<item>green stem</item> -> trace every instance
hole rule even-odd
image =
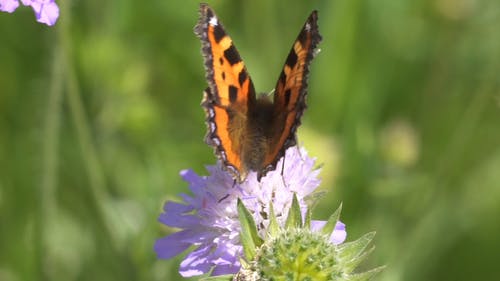
[[[40,280],[49,280],[50,275],[48,271],[51,267],[51,257],[47,250],[46,239],[47,235],[45,225],[54,219],[54,215],[57,209],[55,198],[58,174],[58,156],[59,138],[61,114],[61,102],[63,94],[63,87],[64,79],[62,71],[62,56],[59,48],[54,48],[54,58],[51,73],[50,89],[48,93],[48,100],[44,128],[44,134],[42,152],[42,168],[41,181],[38,192],[38,201],[35,224],[36,230],[35,234],[37,239],[36,248],[36,255],[38,267],[37,274]]]
[[[64,58],[62,64],[63,64],[66,81],[66,95],[70,113],[75,127],[84,163],[89,180],[89,184],[91,197],[91,208],[95,213],[95,221],[99,228],[98,232],[107,245],[111,246],[112,251],[117,250],[115,240],[112,236],[112,224],[107,221],[105,208],[106,198],[104,177],[96,148],[92,140],[89,125],[84,110],[84,106],[82,102],[77,78],[72,63],[73,56],[70,31],[70,1],[61,2],[61,14],[65,15],[65,19],[60,22],[62,52]]]

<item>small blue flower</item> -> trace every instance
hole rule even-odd
[[[24,6],[31,6],[35,14],[37,21],[46,25],[51,26],[55,24],[59,16],[59,8],[55,1],[56,0],[20,0]],[[0,0],[0,11],[11,13],[15,11],[19,5],[19,0]]]
[[[191,170],[185,170],[180,173],[183,179],[188,182],[193,195],[181,194],[184,203],[167,202],[164,207],[164,212],[159,216],[159,221],[168,226],[181,229],[180,231],[169,235],[156,241],[154,248],[159,258],[168,259],[180,254],[192,246],[196,248],[186,256],[180,266],[180,274],[185,277],[200,275],[210,272],[212,276],[237,273],[240,268],[239,259],[242,255],[242,247],[239,235],[241,230],[237,208],[237,199],[240,198],[255,220],[260,236],[264,238],[269,222],[270,213],[269,206],[271,201],[278,224],[284,225],[295,194],[298,198],[302,213],[306,213],[309,206],[305,203],[320,183],[318,178],[319,170],[314,167],[315,159],[308,157],[305,150],[294,147],[290,147],[286,152],[286,156],[279,161],[276,170],[270,172],[258,182],[256,172],[250,172],[246,180],[240,184],[236,183],[228,172],[224,171],[220,163],[215,166],[207,166],[209,176],[199,176]],[[339,221],[330,239],[333,244],[338,244],[344,242],[346,236],[345,225]],[[312,231],[321,229],[325,221],[312,221],[311,225]]]

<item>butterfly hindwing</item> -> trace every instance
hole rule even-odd
[[[273,126],[274,130],[273,141],[270,145],[269,151],[265,159],[265,165],[266,169],[274,169],[277,161],[283,156],[287,148],[296,144],[296,130],[300,123],[300,119],[306,107],[305,99],[307,94],[309,66],[313,58],[317,51],[316,48],[322,38],[319,33],[317,22],[317,11],[313,11],[307,20],[295,41],[288,55],[276,85],[274,95],[274,121]]]
[[[240,178],[240,171],[245,170],[241,157],[243,146],[241,139],[242,134],[246,129],[245,125],[249,103],[253,103],[256,99],[254,87],[243,62],[232,40],[226,33],[222,25],[213,11],[205,4],[200,4],[200,20],[195,28],[195,32],[202,41],[202,52],[205,60],[206,76],[209,86],[205,92],[202,104],[205,109],[208,128],[206,142],[215,147],[215,151],[218,157],[223,161],[225,166],[236,178]]]

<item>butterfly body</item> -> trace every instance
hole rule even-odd
[[[255,105],[255,108],[249,108],[248,116],[246,124],[246,131],[247,137],[243,136],[244,140],[244,143],[242,147],[242,159],[245,164],[245,170],[261,171],[264,169],[265,157],[268,153],[273,141],[272,136],[274,129],[272,125],[274,120],[273,111],[273,105],[267,97],[263,97],[258,99]]]
[[[213,11],[205,4],[200,4],[200,19],[194,31],[200,38],[202,42],[202,50],[205,60],[206,77],[210,86],[205,90],[202,105],[205,110],[208,130],[206,142],[215,148],[216,155],[222,160],[226,169],[240,182],[244,180],[250,171],[256,171],[259,179],[269,171],[275,168],[277,162],[284,154],[287,148],[296,144],[296,130],[300,123],[300,119],[306,106],[305,99],[307,92],[307,78],[309,64],[315,54],[315,48],[321,39],[317,26],[317,14],[314,10],[309,17],[294,43],[279,77],[272,99],[267,95],[256,96],[253,84],[244,64],[231,39],[226,33],[222,25]]]

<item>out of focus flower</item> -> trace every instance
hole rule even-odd
[[[51,26],[55,24],[59,16],[59,8],[55,1],[56,0],[20,0],[24,6],[31,6],[35,14],[35,16],[38,22]],[[8,12],[11,13],[15,11],[19,5],[19,0],[0,0],[0,11]]]
[[[159,219],[165,225],[182,229],[180,231],[157,240],[154,247],[158,257],[166,259],[174,257],[190,247],[195,246],[194,250],[185,257],[180,267],[180,274],[185,277],[199,275],[210,272],[212,276],[237,273],[240,269],[240,260],[243,250],[240,234],[242,230],[238,214],[237,201],[239,197],[255,222],[259,237],[265,237],[269,230],[271,213],[279,226],[284,226],[295,195],[303,218],[307,212],[309,200],[313,198],[312,193],[320,184],[318,177],[319,170],[314,168],[315,160],[307,156],[306,150],[291,146],[286,153],[284,167],[282,158],[278,163],[276,170],[270,172],[258,182],[256,173],[251,172],[243,183],[239,184],[234,181],[229,173],[223,170],[221,165],[207,167],[210,176],[203,177],[196,175],[191,169],[180,172],[183,179],[189,183],[193,196],[182,194],[183,203],[167,202]],[[346,236],[345,225],[338,221],[329,239],[332,244],[342,243]],[[311,221],[311,230],[321,229],[326,223],[319,221]]]
[[[382,129],[380,135],[380,149],[383,157],[390,163],[396,166],[403,167],[410,167],[418,161],[420,146],[418,133],[411,124],[407,121],[399,119],[395,119]]]

